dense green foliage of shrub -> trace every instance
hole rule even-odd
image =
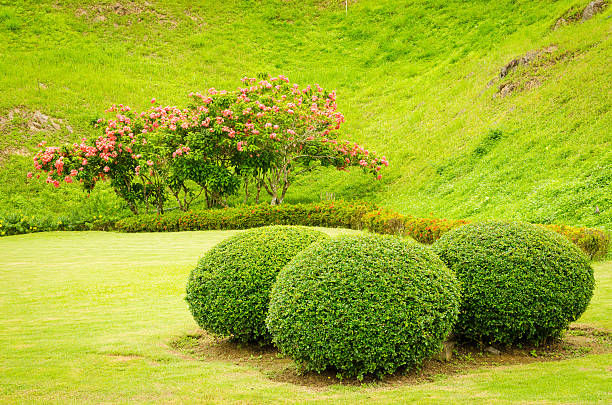
[[[328,238],[324,233],[309,228],[276,226],[253,229],[235,236],[219,244],[205,254],[189,277],[186,300],[197,323],[204,329],[217,335],[228,336],[244,342],[269,342],[269,336],[264,323],[267,312],[270,291],[278,273],[297,253],[316,241]]]
[[[487,221],[463,226],[444,235],[434,244],[433,249],[457,276],[462,286],[462,304],[455,331],[458,336],[468,340],[486,343],[511,344],[521,342],[540,342],[548,338],[559,336],[571,322],[577,320],[587,307],[594,289],[593,271],[587,258],[565,238],[553,232],[534,225],[518,222]]]
[[[392,373],[399,367],[414,367],[433,354],[439,351],[457,316],[459,302],[458,287],[455,277],[439,259],[426,247],[398,237],[370,235],[343,236],[313,245],[294,258],[280,273],[271,293],[269,311],[266,323],[275,343],[282,352],[292,357],[304,370],[320,372],[328,368],[337,370],[342,376],[362,378],[367,374],[382,375]]]
[[[176,211],[162,215],[144,215],[129,217],[118,222],[115,229],[126,232],[149,232],[195,230],[241,229],[277,224],[332,227],[341,227],[360,230],[365,229],[378,233],[408,236],[422,243],[431,244],[445,233],[469,222],[465,220],[455,220],[431,218],[418,218],[397,213],[379,208],[373,204],[365,202],[353,202],[336,201],[318,203],[272,206],[265,204],[253,206],[244,206],[219,210],[193,211],[185,213]],[[607,254],[610,240],[610,236],[600,229],[551,225],[541,225],[564,235],[578,246],[592,259],[603,258]]]

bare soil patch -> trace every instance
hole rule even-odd
[[[157,9],[150,3],[146,1],[124,1],[112,3],[94,4],[87,7],[78,8],[74,11],[77,17],[85,18],[97,22],[104,22],[112,16],[130,17],[123,21],[128,25],[142,21],[145,14],[152,16],[159,23],[168,24],[172,27],[176,27],[179,23],[172,19],[166,14]],[[116,27],[119,24],[115,23]]]
[[[23,106],[19,106],[11,109],[0,115],[0,136],[3,136],[3,140],[0,140],[0,165],[9,157],[14,155],[25,156],[30,156],[30,150],[23,145],[28,143],[33,133],[40,132],[52,132],[64,130],[69,133],[73,132],[73,128],[62,119],[49,116],[38,110],[31,110]],[[17,137],[8,135],[15,132],[17,133]]]
[[[112,353],[107,355],[114,361],[119,362],[128,362],[134,360],[142,359],[144,357],[143,356],[132,354],[126,354],[128,355],[120,354],[116,354]]]
[[[65,128],[69,133],[73,132],[72,127],[66,124],[63,119],[55,118],[45,114],[38,110],[33,110],[23,107],[15,107],[7,112],[5,115],[0,115],[0,133],[13,129],[23,129],[35,132],[40,131],[57,131]]]
[[[367,378],[363,381],[338,379],[333,369],[320,374],[314,373],[300,373],[292,360],[283,356],[273,346],[264,346],[240,344],[227,339],[219,339],[201,331],[181,337],[170,342],[170,347],[176,350],[179,355],[202,361],[228,362],[236,365],[252,367],[267,376],[270,380],[315,388],[324,388],[333,384],[359,385],[374,382],[380,387],[418,384],[435,380],[441,377],[462,374],[483,367],[500,367],[549,361],[555,361],[583,356],[587,354],[612,353],[612,331],[584,326],[572,326],[562,340],[558,340],[544,345],[509,348],[476,347],[468,345],[456,345],[453,350],[453,358],[448,361],[430,360],[425,362],[419,370],[400,370],[380,381],[373,378]]]

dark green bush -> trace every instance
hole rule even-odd
[[[267,312],[270,291],[278,273],[297,253],[316,241],[328,238],[324,233],[312,229],[300,227],[273,226],[253,229],[239,234],[219,244],[207,252],[190,275],[188,283],[186,300],[197,323],[204,329],[216,335],[227,336],[243,342],[269,342],[269,336],[264,323]]]
[[[439,351],[457,316],[459,301],[456,278],[427,247],[394,236],[359,235],[341,237],[312,245],[297,256],[281,271],[271,293],[269,311],[266,323],[276,345],[284,353],[292,357],[303,370],[320,372],[329,368],[338,371],[342,376],[362,378],[366,374],[382,375],[392,373],[399,367],[416,367],[425,359]]]
[[[290,225],[340,227],[360,230],[367,229],[376,233],[408,236],[422,243],[431,244],[445,233],[470,221],[433,218],[418,218],[379,208],[370,203],[362,202],[333,201],[317,203],[273,206],[266,204],[219,209],[186,212],[176,211],[160,215],[156,214],[134,216],[118,221],[115,226],[116,230],[127,232],[152,232],[193,230],[244,229],[272,225]],[[609,235],[604,231],[594,228],[573,227],[560,225],[541,225],[565,236],[579,247],[592,259],[598,259],[606,256],[610,240]]]
[[[458,336],[471,341],[509,345],[520,342],[538,343],[548,338],[559,336],[567,327],[570,322],[577,320],[587,307],[593,292],[594,284],[593,272],[588,260],[579,249],[561,235],[534,225],[518,222],[490,221],[465,225],[443,235],[433,246],[434,250],[451,270],[455,271],[462,286],[462,304],[455,332]]]

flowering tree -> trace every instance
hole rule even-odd
[[[78,181],[90,192],[99,180],[110,180],[115,191],[137,215],[140,206],[154,205],[158,212],[163,212],[165,202],[173,196],[181,210],[187,210],[194,199],[204,193],[208,202],[215,201],[224,205],[225,197],[235,192],[242,176],[247,187],[249,176],[270,195],[272,205],[281,204],[294,177],[319,165],[345,170],[351,166],[360,167],[380,179],[379,170],[388,164],[384,157],[379,158],[364,148],[341,138],[339,129],[345,118],[337,110],[335,92],[326,92],[318,85],[301,88],[282,75],[261,80],[244,78],[244,86],[233,92],[210,89],[204,94],[190,93],[192,103],[186,108],[154,106],[138,115],[125,105],[113,106],[107,112],[113,114],[113,118],[97,120],[96,126],[101,132],[98,137],[61,147],[43,147],[34,158],[34,168],[47,174],[47,182],[57,187],[63,182]]]
[[[234,142],[239,153],[235,156],[235,166],[241,171],[246,171],[254,176],[257,184],[263,186],[271,198],[271,205],[281,204],[294,177],[310,170],[317,164],[335,167],[341,171],[351,166],[359,166],[380,178],[379,170],[388,164],[384,157],[378,158],[363,147],[345,140],[340,140],[340,127],[345,117],[337,111],[336,92],[326,92],[318,85],[302,88],[292,83],[283,75],[258,81],[254,78],[242,78],[245,86],[232,93],[222,92],[210,88],[205,95],[198,93],[189,95],[198,102],[197,108],[205,108],[215,116],[210,131],[225,134],[226,138]]]
[[[58,147],[44,147],[45,141],[38,145],[42,148],[34,157],[34,168],[47,174],[46,182],[59,188],[61,182],[71,183],[76,180],[81,183],[86,190],[91,191],[98,181],[110,179],[113,187],[118,195],[123,198],[134,213],[138,213],[138,203],[143,200],[144,190],[143,184],[135,179],[138,169],[138,160],[140,156],[140,150],[146,141],[142,137],[138,125],[133,126],[133,115],[128,107],[120,106],[120,110],[115,119],[105,121],[104,132],[96,138],[90,140],[83,138],[80,143]],[[102,124],[101,118],[95,126]]]

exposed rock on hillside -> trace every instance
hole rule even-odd
[[[601,12],[606,8],[607,4],[607,0],[597,0],[592,2],[587,5],[587,7],[583,10],[582,17],[582,21],[585,21],[591,18],[596,14],[597,14]]]
[[[554,52],[559,48],[555,45],[551,45],[551,46],[538,50],[528,52],[524,55],[518,58],[514,59],[505,65],[501,70],[499,76],[502,79],[519,66],[527,65],[537,60],[542,58],[543,55],[555,53]]]
[[[572,52],[559,52],[558,46],[553,45],[537,50],[529,51],[523,55],[512,60],[502,67],[498,76],[489,82],[489,87],[499,81],[498,90],[495,96],[504,97],[518,90],[529,90],[538,87],[545,78],[542,70],[574,56]],[[518,71],[515,75],[515,71]]]
[[[63,129],[69,133],[73,133],[73,128],[66,124],[64,120],[47,115],[37,109],[33,111],[23,107],[15,107],[4,114],[0,116],[0,135],[8,134],[15,131],[22,134],[21,138],[15,136],[11,142],[0,142],[0,164],[9,156],[14,155],[18,155],[25,156],[30,154],[29,150],[23,146],[23,140],[29,138],[29,134],[42,131],[59,131]]]
[[[591,19],[595,15],[600,13],[605,10],[608,5],[608,0],[594,0],[589,3],[584,9],[571,9],[566,12],[563,16],[558,19],[553,27],[553,31],[554,30],[571,23],[582,22]]]

